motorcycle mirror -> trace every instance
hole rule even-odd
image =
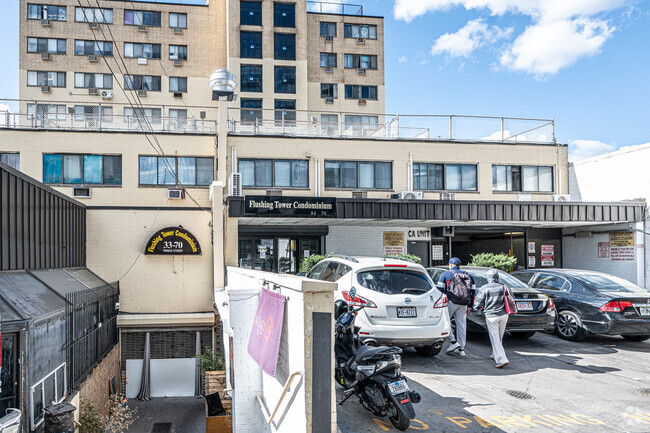
[[[353,300],[356,296],[356,288],[354,287],[352,287],[349,293],[352,301]]]

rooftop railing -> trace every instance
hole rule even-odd
[[[317,1],[307,1],[307,11],[316,13],[348,15],[352,15],[363,16],[363,7],[362,5],[337,2]]]

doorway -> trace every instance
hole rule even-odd
[[[298,273],[302,260],[310,255],[321,253],[321,242],[320,238],[314,237],[295,237],[291,236],[283,237],[266,237],[240,236],[238,244],[238,261],[239,267],[279,273],[294,274]]]
[[[430,242],[426,241],[408,241],[407,248],[407,253],[420,257],[422,261],[422,265],[426,267],[430,266]]]

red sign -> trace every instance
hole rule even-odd
[[[609,242],[598,242],[598,258],[610,258],[610,246]]]
[[[552,267],[554,266],[554,245],[542,245],[541,248],[541,266],[545,266]]]
[[[271,376],[275,376],[281,336],[284,314],[285,296],[270,291],[266,289],[262,289],[260,300],[254,320],[248,346],[248,353],[258,364],[265,372]]]

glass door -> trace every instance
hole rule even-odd
[[[297,239],[285,238],[278,238],[278,273],[286,273],[295,274],[298,272],[297,253]]]
[[[255,239],[254,243],[255,249],[255,261],[253,269],[271,272],[274,272],[275,259],[274,240],[273,238],[263,238],[261,239]]]

